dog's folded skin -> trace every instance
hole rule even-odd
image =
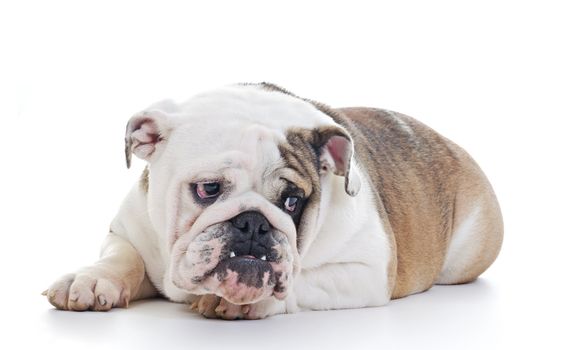
[[[187,303],[203,316],[227,319],[257,319],[278,313],[378,306],[397,298],[427,290],[434,284],[454,284],[472,282],[493,263],[500,249],[503,235],[502,219],[496,197],[484,174],[470,156],[458,146],[412,118],[390,111],[368,108],[333,109],[313,101],[304,100],[276,86],[265,83],[230,86],[196,96],[182,104],[162,101],[133,116],[126,127],[126,159],[129,166],[132,154],[149,162],[144,174],[130,192],[112,223],[98,263],[57,280],[45,293],[55,308],[67,310],[108,310],[114,307],[126,307],[130,301],[160,294],[173,301]]]

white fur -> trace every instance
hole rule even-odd
[[[343,178],[331,176],[323,186],[321,208],[322,217],[320,223],[319,232],[307,251],[304,251],[301,274],[296,278],[294,291],[297,305],[301,310],[313,310],[347,308],[384,305],[390,300],[390,291],[388,287],[387,269],[391,256],[391,248],[381,221],[375,207],[370,187],[367,182],[365,176],[361,176],[362,189],[356,197],[350,197],[343,192]]]
[[[473,209],[463,220],[453,233],[446,255],[443,267],[437,282],[439,284],[447,284],[455,282],[468,266],[470,266],[475,260],[475,256],[478,252],[481,241],[475,237],[476,227],[479,223],[481,216],[481,206],[476,205]]]
[[[167,137],[163,146],[157,146],[150,160],[150,180],[149,191],[146,195],[138,185],[134,186],[111,225],[111,230],[130,242],[143,258],[148,276],[156,288],[171,300],[179,302],[189,301],[193,296],[172,283],[173,247],[179,238],[189,240],[191,236],[212,224],[236,214],[237,206],[246,203],[260,208],[276,228],[283,232],[293,244],[296,240],[294,230],[287,215],[259,195],[270,190],[263,187],[265,176],[275,176],[272,171],[281,159],[276,145],[283,140],[287,129],[293,127],[313,128],[324,125],[336,125],[334,121],[309,103],[279,92],[267,92],[253,86],[233,86],[198,95],[179,106],[169,100],[153,105],[134,117],[149,116],[154,113],[167,115],[166,121],[158,125]],[[388,286],[387,269],[391,256],[391,249],[375,206],[366,176],[359,165],[353,162],[351,176],[361,190],[353,198],[344,192],[344,177],[329,174],[323,175],[319,219],[306,239],[300,259],[295,259],[297,265],[294,283],[285,302],[263,301],[254,307],[260,316],[300,310],[345,308],[381,305],[389,302],[390,292]],[[236,190],[221,208],[203,212],[187,199],[187,182],[223,175],[236,184]],[[294,244],[292,252],[295,258],[298,253]],[[197,213],[195,222],[188,224]]]

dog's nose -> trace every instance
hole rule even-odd
[[[247,212],[243,212],[230,220],[235,229],[234,232],[234,236],[233,249],[236,255],[251,255],[258,258],[268,254],[273,243],[273,238],[271,225],[264,215],[256,211],[251,211]]]
[[[231,223],[242,233],[251,237],[257,234],[260,235],[264,235],[270,231],[270,225],[267,219],[260,213],[255,211],[249,212],[244,212],[235,217],[231,219]]]

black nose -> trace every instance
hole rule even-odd
[[[260,213],[255,211],[249,212],[244,212],[235,217],[231,219],[231,223],[239,230],[244,234],[252,236],[256,234],[263,235],[270,231],[270,225],[267,219]]]
[[[234,240],[232,246],[234,252],[238,255],[251,255],[258,258],[268,254],[273,244],[273,238],[271,226],[269,222],[263,214],[255,211],[251,211],[247,212],[244,212],[231,219],[230,221],[234,227]]]

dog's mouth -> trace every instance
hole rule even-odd
[[[217,274],[222,281],[230,273],[236,273],[237,277],[237,283],[242,283],[248,286],[260,288],[265,284],[270,284],[274,282],[274,271],[270,263],[263,259],[259,259],[250,255],[244,256],[230,256],[229,258],[221,260],[217,266],[213,270],[211,274]]]
[[[230,225],[226,223],[221,223],[209,227],[197,236],[183,249],[184,253],[178,255],[173,270],[173,281],[176,286],[194,294],[215,294],[234,304],[251,304],[272,296],[278,299],[284,299],[287,294],[288,287],[291,283],[293,268],[293,258],[287,236],[279,231],[273,232],[273,243],[268,246],[249,248],[234,240],[230,230]],[[248,253],[253,250],[254,255]]]
[[[274,296],[280,299],[285,298],[285,282],[287,282],[287,274],[283,272],[285,264],[277,262],[269,262],[264,256],[258,258],[251,255],[237,256],[231,253],[228,257],[220,261],[217,265],[202,282],[204,287],[211,289],[214,293],[226,299],[233,304],[247,304],[254,303],[270,296]]]

